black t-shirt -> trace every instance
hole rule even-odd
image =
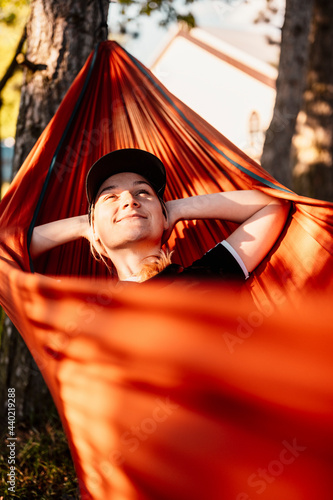
[[[155,276],[147,281],[156,281],[162,279],[169,281],[181,279],[187,280],[196,279],[222,279],[227,281],[242,282],[249,276],[243,263],[243,269],[240,263],[241,260],[235,251],[233,251],[234,255],[220,242],[215,247],[211,249],[199,259],[195,261],[189,266],[185,268],[177,264],[171,264]]]

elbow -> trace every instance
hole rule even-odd
[[[269,204],[277,207],[279,210],[280,211],[288,214],[290,209],[292,205],[292,202],[289,200],[281,198],[273,198],[273,199]]]
[[[32,260],[33,260],[37,257],[42,253],[41,244],[41,240],[40,235],[38,231],[38,227],[33,229],[32,236],[29,248],[29,253]]]
[[[279,226],[281,232],[285,225],[288,219],[289,214],[293,203],[288,200],[280,199],[275,199],[272,203],[274,206],[275,215],[277,224],[277,226]]]
[[[38,256],[40,252],[38,250],[38,245],[36,245],[36,243],[34,239],[32,239],[29,248],[29,253],[32,260],[33,260]]]
[[[291,201],[283,199],[279,199],[280,205],[281,215],[285,220],[286,221],[290,212],[292,205],[293,205]]]

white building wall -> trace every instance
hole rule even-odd
[[[263,83],[212,54],[183,37],[177,36],[172,41],[168,47],[151,69],[168,90],[179,98],[240,148],[256,159],[261,158],[263,133],[259,133],[253,142],[249,133],[249,124],[251,115],[255,111],[259,116],[261,130],[266,130],[271,120],[275,99],[275,89]],[[276,75],[274,68],[267,67],[269,76]],[[221,43],[217,39],[217,44]]]

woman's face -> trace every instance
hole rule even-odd
[[[168,228],[168,223],[162,212],[162,207],[156,193],[144,177],[131,172],[125,172],[109,177],[101,186],[96,197],[94,213],[94,230],[96,238],[100,240],[106,250],[114,250],[128,248],[135,245],[146,246],[147,249],[160,244],[164,230]]]

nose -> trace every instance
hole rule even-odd
[[[122,202],[122,206],[123,208],[134,207],[139,207],[140,205],[139,201],[129,192],[125,192],[123,198]]]

